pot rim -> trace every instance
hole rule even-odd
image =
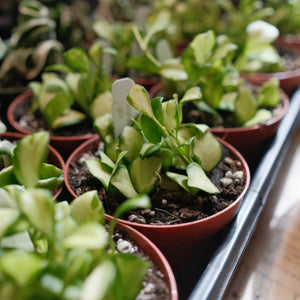
[[[191,221],[186,223],[170,225],[160,225],[144,224],[136,223],[125,220],[118,218],[119,222],[120,222],[129,226],[135,226],[136,228],[147,229],[167,229],[185,228],[194,225],[203,224],[208,223],[215,219],[224,215],[232,209],[239,206],[242,200],[249,188],[250,184],[250,180],[251,176],[249,167],[245,159],[242,155],[237,149],[227,142],[218,137],[216,137],[222,146],[228,149],[241,162],[243,171],[244,171],[246,176],[246,180],[244,188],[240,195],[236,198],[234,202],[227,207],[220,211],[212,215],[199,220]],[[65,165],[65,175],[64,173],[65,180],[65,185],[72,197],[76,198],[77,196],[72,190],[69,184],[68,177],[68,170],[71,163],[76,156],[84,150],[86,146],[95,143],[99,144],[101,138],[97,137],[89,140],[80,145],[77,149],[75,149],[68,159]],[[113,219],[113,216],[105,213],[106,218],[110,220]]]
[[[7,111],[7,117],[8,121],[13,128],[17,131],[25,135],[31,134],[35,132],[26,130],[18,124],[13,117],[13,113],[16,108],[23,100],[28,98],[32,96],[33,94],[32,90],[30,89],[29,89],[16,97],[10,104]],[[95,133],[87,133],[89,134],[74,136],[62,136],[50,135],[50,139],[54,141],[63,141],[67,140],[72,141],[80,141],[84,138],[85,139],[90,138],[95,136],[96,138],[97,134]]]

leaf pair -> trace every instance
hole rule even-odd
[[[0,186],[3,187],[9,185],[16,184],[21,185],[27,188],[34,187],[39,187],[52,190],[61,185],[63,181],[63,171],[54,165],[45,163],[48,155],[49,134],[46,132],[40,132],[24,137],[18,142],[16,146],[11,146],[5,155],[9,158],[9,163],[0,172]]]

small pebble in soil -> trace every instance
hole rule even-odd
[[[165,199],[162,199],[161,204],[163,205],[165,205],[169,202]]]
[[[137,250],[137,248],[132,245],[129,241],[124,240],[120,238],[121,239],[118,239],[116,243],[116,247],[119,252],[126,253],[135,253]]]
[[[244,175],[243,171],[236,171],[235,173],[234,171],[233,178],[236,179],[242,179]]]
[[[134,214],[130,214],[132,215],[129,215],[128,220],[129,218],[129,221],[138,223],[142,224],[146,224],[146,219],[139,215],[139,216]]]
[[[234,160],[229,157],[225,157],[224,160],[224,162],[230,166],[234,165]]]
[[[224,188],[225,187],[226,188],[227,187],[233,183],[233,180],[230,178],[225,177],[220,180]]]
[[[225,175],[226,178],[232,178],[233,176],[232,170],[231,172],[230,170],[226,172]]]
[[[149,214],[151,215],[149,216],[155,216],[155,211],[151,210]]]

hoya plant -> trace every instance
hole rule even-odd
[[[122,116],[128,112],[126,121],[122,120],[124,126],[119,125],[121,117],[106,115],[97,119],[95,123],[96,128],[104,144],[104,150],[100,150],[100,159],[90,159],[85,161],[90,173],[99,180],[109,195],[122,195],[126,198],[135,197],[142,194],[150,194],[158,184],[171,192],[180,189],[194,195],[201,191],[209,195],[219,193],[219,189],[209,178],[207,174],[217,166],[222,157],[222,147],[215,137],[207,130],[207,125],[197,124],[182,124],[182,107],[183,103],[194,100],[199,94],[199,89],[187,91],[180,102],[175,94],[173,99],[165,100],[161,97],[152,98],[151,102],[148,93],[143,86],[134,84],[130,90],[126,101],[122,105]],[[130,126],[131,118],[135,120]]]
[[[152,77],[164,74],[176,78],[181,75],[180,70],[177,69],[178,65],[173,53],[172,47],[168,40],[164,38],[166,29],[170,23],[171,17],[166,11],[160,11],[159,13],[145,17],[142,24],[138,24],[134,22],[115,22],[111,23],[102,19],[94,23],[94,31],[111,47],[110,51],[112,62],[112,74],[117,76],[144,77]]]
[[[19,6],[18,23],[14,28],[12,34],[9,39],[5,40],[0,38],[0,77],[1,87],[26,86],[29,81],[38,78],[46,65],[52,64],[60,60],[63,47],[61,43],[57,40],[56,33],[56,24],[50,15],[49,11],[46,6],[36,1],[30,1],[26,0],[20,2]]]
[[[264,122],[272,118],[271,110],[278,105],[280,99],[279,84],[278,80],[274,78],[269,80],[259,87],[255,87],[248,84],[241,78],[239,72],[233,62],[237,49],[236,45],[231,43],[226,36],[222,35],[217,36],[210,30],[196,36],[188,46],[182,56],[182,62],[188,78],[185,88],[191,85],[201,87],[202,96],[197,101],[193,101],[197,112],[194,116],[198,122],[200,120],[212,127],[222,126],[225,127],[232,127],[249,126]],[[185,121],[192,119],[188,117]]]
[[[1,217],[0,226],[0,298],[8,300],[58,299],[63,300],[86,300],[97,299],[128,300],[135,299],[140,292],[146,274],[150,266],[150,262],[137,257],[136,253],[122,252],[114,241],[115,226],[116,222],[111,222],[106,228],[103,208],[96,191],[88,192],[75,199],[70,205],[67,201],[56,202],[48,190],[33,188],[26,189],[15,186],[9,186],[4,189],[0,187],[0,196],[1,202],[0,213]],[[146,195],[125,201],[116,213],[116,218],[129,209],[140,207],[149,207],[149,200]]]
[[[110,22],[104,19],[99,19],[94,22],[93,27],[96,34],[101,40],[104,46],[106,52],[105,63],[107,67],[106,71],[110,74],[114,76],[118,76],[122,77],[128,75],[128,71],[127,62],[131,54],[133,45],[134,39],[133,33],[131,28],[132,24],[131,22],[122,22],[118,21],[114,22]]]
[[[150,15],[147,19],[146,25],[143,27],[133,24],[132,29],[138,48],[135,55],[132,55],[128,60],[127,64],[130,69],[136,70],[144,73],[150,76],[159,76],[169,78],[173,80],[181,80],[185,75],[179,62],[178,58],[176,58],[173,49],[172,44],[166,37],[166,31],[171,21],[171,16],[165,11],[163,10],[154,15]]]
[[[29,85],[34,94],[34,99],[31,112],[39,110],[47,122],[50,129],[56,129],[81,123],[85,120],[92,120],[101,115],[111,111],[111,82],[108,76],[103,72],[102,55],[102,47],[100,43],[96,42],[91,46],[87,52],[83,49],[79,47],[75,47],[68,50],[63,53],[63,63],[49,66],[42,75],[42,81],[32,81]]]
[[[275,26],[280,30],[280,34],[285,35],[295,35],[299,34],[300,30],[300,5],[299,1],[294,1],[272,0],[265,1],[265,6],[274,12],[266,18],[267,21]]]
[[[39,132],[26,136],[15,143],[5,139],[0,141],[0,187],[4,187],[12,185],[18,185],[27,188],[31,188],[35,187],[53,190],[61,185],[64,181],[63,174],[63,170],[52,164],[46,162],[48,154],[49,134],[46,132]]]
[[[246,38],[244,43],[240,47],[239,52],[235,59],[235,67],[241,72],[251,73],[249,72],[271,73],[283,71],[285,70],[285,65],[283,57],[281,56],[279,52],[272,43],[274,42],[279,35],[279,31],[278,28],[271,24],[261,20],[256,20],[248,25],[246,28],[245,33]]]

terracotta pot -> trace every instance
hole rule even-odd
[[[276,77],[280,82],[280,86],[287,94],[291,96],[293,92],[297,89],[300,83],[300,67],[296,68],[297,69],[279,72],[271,73],[241,73],[241,76],[250,82],[257,84],[261,84],[271,78]],[[274,42],[274,46],[280,48],[281,46],[287,48],[291,50],[300,57],[300,38],[297,43],[296,40],[286,37],[280,37]]]
[[[144,235],[138,231],[133,228],[122,223],[118,222],[116,227],[120,230],[124,230],[129,236],[129,238],[133,240],[139,248],[143,251],[150,257],[152,261],[160,270],[164,275],[166,283],[169,288],[170,294],[170,300],[178,300],[178,294],[177,285],[173,271],[169,263],[163,254],[155,244]]]
[[[7,88],[0,88],[0,117],[3,123],[7,126],[9,126],[9,123],[7,119],[7,110],[12,101],[19,95],[26,91],[27,88],[25,87],[11,87]]]
[[[213,215],[201,220],[175,225],[158,225],[140,224],[120,219],[119,222],[135,228],[144,234],[149,238],[157,245],[161,248],[168,247],[176,247],[179,245],[184,245],[192,243],[198,240],[209,236],[217,232],[230,222],[236,214],[243,198],[249,186],[250,180],[250,172],[246,161],[238,151],[225,141],[219,140],[223,147],[227,148],[232,156],[240,161],[242,165],[242,169],[246,175],[246,184],[244,189],[238,198],[229,206],[223,210]],[[101,139],[95,138],[97,139],[90,140],[78,147],[70,156],[66,163],[65,174],[65,183],[68,190],[74,199],[78,196],[73,191],[69,183],[68,176],[68,171],[71,163],[78,161],[81,156],[90,150],[96,150]],[[111,220],[112,216],[106,214],[107,219]]]
[[[92,133],[88,134],[75,136],[60,136],[50,135],[50,144],[57,149],[64,159],[67,159],[70,154],[81,144],[87,140],[91,138],[98,136],[96,133]],[[23,101],[32,101],[33,92],[29,90],[15,98],[9,106],[7,112],[7,118],[9,123],[15,131],[27,135],[33,133],[21,127],[17,121],[16,109],[20,106]],[[24,111],[23,115],[27,113]]]
[[[254,169],[260,160],[261,156],[265,151],[271,140],[274,136],[281,121],[285,115],[288,109],[289,105],[289,99],[287,95],[281,90],[281,98],[283,102],[283,107],[279,114],[275,117],[263,123],[256,125],[248,127],[226,128],[210,128],[209,130],[216,136],[226,141],[235,147],[244,157],[247,161],[250,167]]]
[[[50,145],[48,145],[49,150],[48,155],[48,163],[50,163],[63,170],[65,169],[65,163],[63,159],[56,149]],[[26,135],[22,134],[13,132],[7,132],[3,133],[0,133],[0,139],[5,139],[11,141],[16,141],[21,139]],[[63,184],[61,187],[57,188],[57,189],[54,193],[54,198],[58,198],[62,192],[63,188]]]

